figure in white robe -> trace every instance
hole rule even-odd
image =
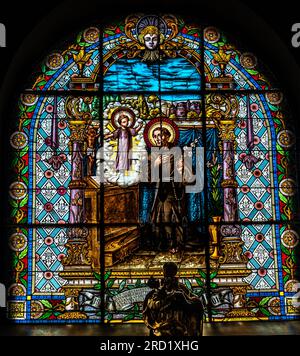
[[[129,171],[131,166],[131,161],[129,155],[129,153],[132,147],[132,137],[136,136],[141,129],[144,124],[140,124],[138,127],[134,128],[129,127],[130,119],[126,114],[119,115],[118,122],[120,127],[111,133],[104,136],[104,139],[109,139],[113,138],[118,140],[117,146],[116,169],[117,172],[122,172]]]

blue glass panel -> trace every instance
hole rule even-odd
[[[185,58],[174,58],[172,59],[167,59],[159,63],[155,63],[150,65],[142,62],[140,59],[121,59],[110,67],[104,78],[104,91],[157,91],[161,88],[161,91],[194,90],[200,90],[200,75],[194,66],[189,63]]]

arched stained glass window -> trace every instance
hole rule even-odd
[[[294,174],[295,139],[286,100],[279,87],[254,54],[239,48],[217,28],[187,22],[173,15],[149,15],[131,15],[109,26],[94,26],[80,32],[70,44],[49,54],[31,81],[31,86],[20,95],[15,129],[10,135],[13,174],[10,186],[10,220],[9,243],[12,255],[11,285],[9,289],[9,318],[21,322],[113,322],[142,320],[141,307],[149,288],[146,281],[152,276],[161,277],[163,263],[172,261],[178,264],[181,281],[202,298],[208,319],[223,320],[294,319],[300,314],[293,303],[294,289],[297,283],[296,248],[300,239],[295,227],[297,183]],[[163,167],[151,153],[162,146],[172,150],[174,157],[170,164],[174,177],[169,181],[163,181]],[[189,170],[195,178],[194,182],[175,181],[175,170],[180,172]],[[154,165],[160,167],[157,181],[153,182]]]

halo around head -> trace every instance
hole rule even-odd
[[[136,119],[135,113],[130,108],[126,107],[118,107],[114,109],[113,110],[110,114],[111,122],[112,126],[116,129],[120,127],[119,120],[119,119],[121,115],[125,115],[129,118],[129,122],[128,127],[132,127],[135,125]]]
[[[137,35],[140,35],[143,30],[148,27],[156,27],[163,36],[166,37],[168,30],[167,24],[166,23],[161,17],[154,15],[143,16],[137,23],[136,26],[136,31]]]
[[[145,128],[144,133],[144,139],[148,147],[153,147],[157,146],[155,142],[153,137],[153,133],[156,129],[160,129],[163,128],[167,129],[170,134],[170,137],[168,141],[170,144],[175,145],[177,144],[179,137],[179,130],[177,126],[172,120],[165,118],[155,118],[148,122]]]

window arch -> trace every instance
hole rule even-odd
[[[130,15],[108,27],[93,26],[79,33],[73,43],[47,56],[30,88],[20,95],[17,125],[10,137],[15,175],[10,186],[11,223],[15,226],[9,237],[14,271],[10,292],[9,311],[11,318],[23,322],[56,322],[75,321],[92,322],[141,320],[141,301],[149,290],[145,282],[154,274],[160,276],[163,261],[172,260],[180,264],[180,276],[188,288],[201,295],[204,303],[211,299],[207,315],[217,320],[295,318],[298,312],[292,305],[293,289],[296,282],[296,248],[299,238],[293,223],[296,211],[296,180],[292,170],[295,139],[292,128],[288,126],[286,101],[275,81],[251,52],[239,50],[218,28],[190,23],[173,15]],[[153,218],[162,202],[157,199],[157,187],[141,180],[142,163],[151,146],[155,145],[154,128],[165,128],[170,134],[170,142],[192,154],[192,164],[198,178],[203,177],[205,189],[185,195],[181,214],[173,214],[169,220],[159,221],[170,230],[162,232]],[[172,250],[178,227],[182,230],[178,253]],[[196,156],[197,148],[204,147],[204,157]],[[125,114],[126,128],[122,128],[121,120]],[[161,246],[164,239],[172,241],[166,246]]]

